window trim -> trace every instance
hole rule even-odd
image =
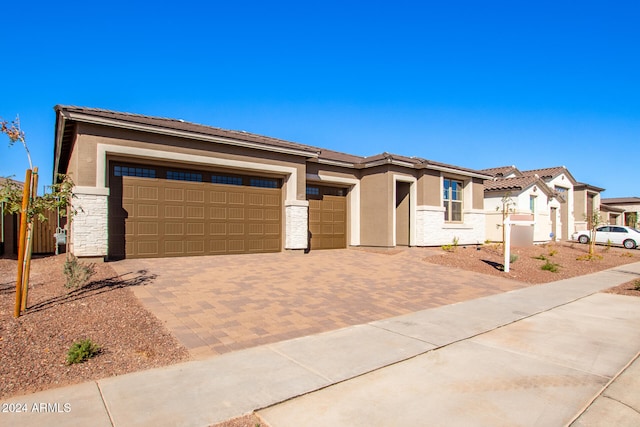
[[[464,194],[465,182],[461,180],[453,178],[443,177],[442,185],[441,189],[443,197],[444,217],[444,222],[451,224],[460,224],[464,223],[464,216],[463,212],[464,202]],[[460,220],[453,220],[453,210],[452,208],[454,203],[459,203],[460,207]],[[459,188],[457,189],[458,199],[451,199],[453,190],[451,183],[453,182],[459,184]],[[445,188],[446,182],[449,182],[449,186]]]

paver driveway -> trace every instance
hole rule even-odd
[[[525,283],[443,267],[425,262],[423,258],[435,254],[433,249],[410,248],[403,250],[383,253],[352,249],[316,251],[306,254],[298,252],[177,258],[124,260],[111,264],[120,275],[133,274],[141,270],[156,276],[151,284],[132,288],[134,292],[146,308],[157,316],[189,351],[194,359],[396,316],[407,313],[525,287]]]

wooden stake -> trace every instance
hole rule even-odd
[[[14,317],[16,318],[20,316],[20,312],[22,297],[22,288],[23,266],[25,251],[25,240],[27,228],[27,214],[30,191],[31,176],[32,172],[31,169],[27,169],[23,190],[23,196],[20,223],[20,230],[18,244],[18,268],[16,284],[16,296],[14,312]]]
[[[30,276],[30,267],[32,255],[34,224],[35,218],[31,218],[28,222],[28,228],[26,250],[23,275],[23,281],[21,305],[21,310],[23,311],[27,309],[28,288]],[[38,173],[38,168],[34,167],[32,175],[31,189],[31,198],[34,199],[37,197]]]

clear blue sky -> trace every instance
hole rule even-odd
[[[53,159],[54,104],[66,104],[177,118],[223,128],[241,130],[360,155],[371,155],[386,151],[478,169],[507,165],[528,169],[565,165],[578,181],[606,188],[603,197],[640,196],[638,173],[640,143],[640,1],[458,1],[392,2],[214,1],[146,2],[116,0],[107,2],[11,1],[2,5],[0,77],[0,117],[11,120],[18,113],[42,181],[50,184]],[[6,137],[0,141],[0,176],[14,175],[22,181],[27,163],[22,147],[9,148]]]

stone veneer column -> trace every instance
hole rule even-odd
[[[287,201],[285,204],[285,249],[306,249],[308,244],[308,201],[300,200],[293,201]]]
[[[72,200],[72,206],[77,212],[73,218],[71,225],[71,242],[72,246],[71,251],[76,257],[105,257],[108,253],[108,200],[109,188],[83,187],[76,186],[73,191],[74,197]]]

